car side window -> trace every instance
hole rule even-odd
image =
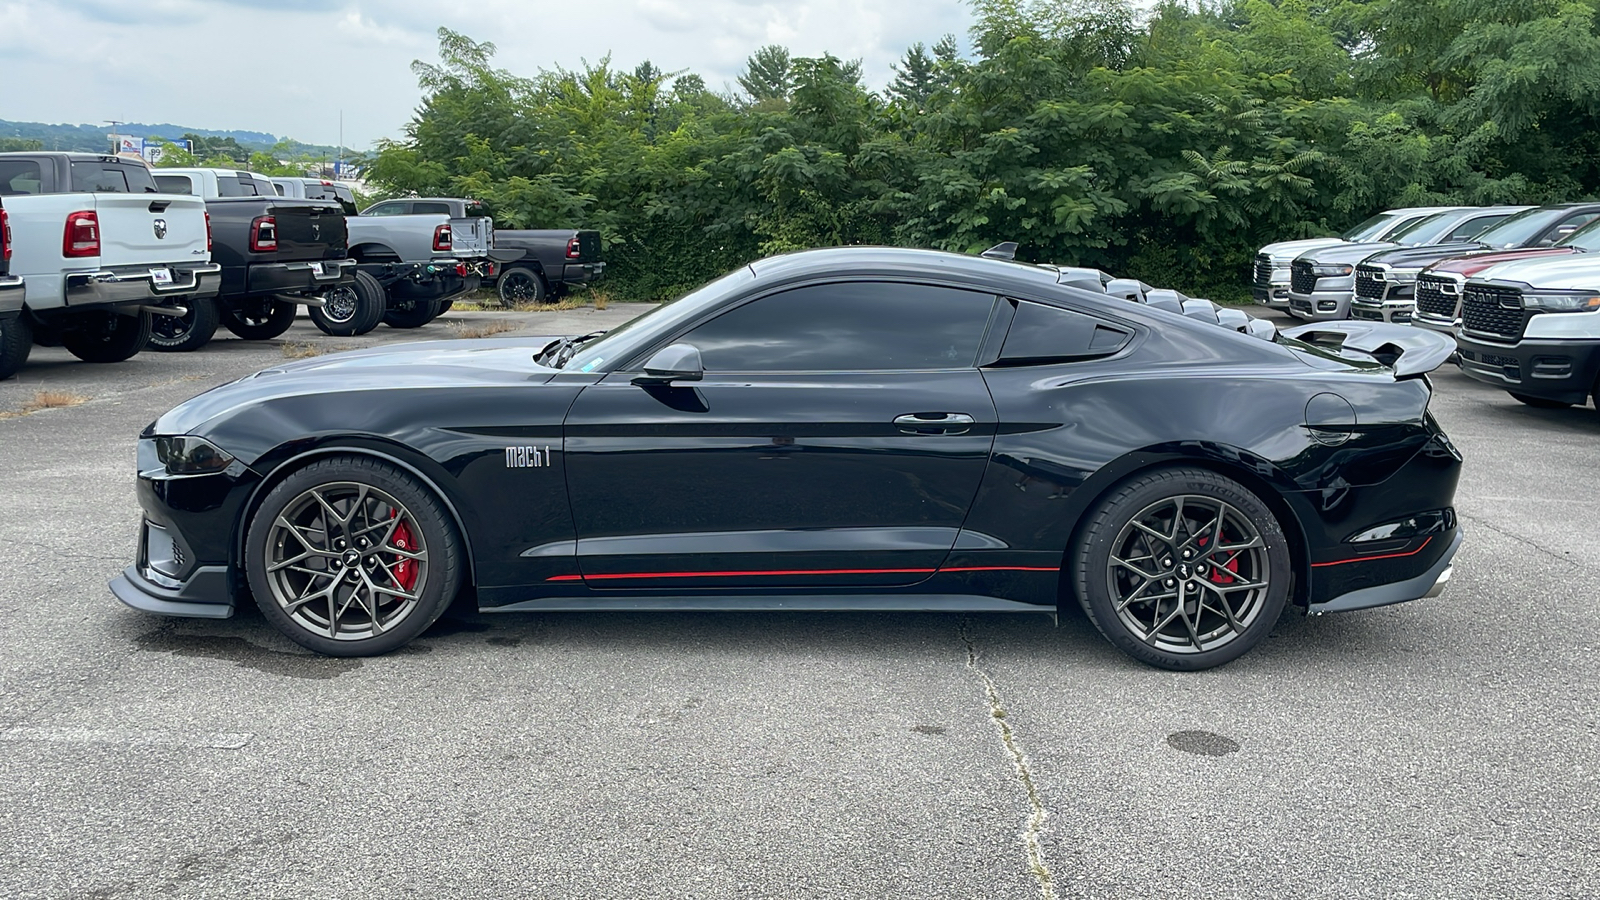
[[[22,159],[0,159],[0,195],[27,195],[39,193],[42,189],[42,167],[37,161]]]
[[[1581,212],[1568,217],[1562,220],[1553,231],[1540,241],[1540,246],[1550,246],[1570,235],[1586,224],[1600,216],[1598,212]]]
[[[82,163],[74,162],[70,165],[74,192],[92,192],[125,193],[131,192],[126,175],[119,166],[96,163]]]
[[[749,302],[702,324],[680,339],[698,348],[707,372],[851,371],[963,368],[973,366],[996,299],[992,295],[959,289],[893,282],[847,282],[796,288]]]
[[[1459,225],[1444,239],[1443,243],[1461,242],[1468,241],[1475,237],[1482,232],[1495,225],[1507,217],[1507,215],[1494,215],[1469,219]]]
[[[371,216],[388,216],[401,215],[405,214],[405,204],[402,202],[385,202],[377,205],[369,209],[364,215]]]
[[[412,213],[417,214],[450,214],[450,208],[448,204],[437,202],[417,202],[413,204]]]
[[[194,194],[192,183],[188,175],[156,175],[155,179],[158,187],[162,193],[186,195]]]
[[[995,366],[1044,365],[1101,358],[1115,354],[1128,344],[1134,335],[1130,329],[1080,312],[1027,301],[1016,301],[1017,309]]]

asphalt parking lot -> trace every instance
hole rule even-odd
[[[315,658],[277,636],[253,609],[225,622],[157,619],[122,607],[105,586],[135,552],[134,436],[160,412],[207,387],[283,361],[281,344],[221,339],[201,351],[91,367],[49,348],[0,389],[0,411],[19,409],[41,389],[79,394],[87,403],[0,420],[0,897],[30,898],[349,897],[995,897],[999,898],[1596,897],[1600,892],[1600,412],[1533,410],[1448,368],[1435,374],[1434,412],[1468,459],[1457,505],[1469,535],[1443,598],[1317,619],[1286,617],[1268,642],[1223,670],[1181,675],[1143,667],[1111,648],[1084,618],[916,614],[555,614],[445,620],[404,652],[367,661]],[[455,313],[420,331],[327,339],[302,319],[283,340],[337,348],[452,335],[449,323],[516,322],[529,335],[586,331],[622,323],[641,307],[556,313]]]

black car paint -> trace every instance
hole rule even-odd
[[[800,600],[828,593],[841,608],[897,595],[951,598],[976,609],[989,597],[1053,608],[1064,586],[1066,554],[1085,515],[1118,482],[1157,465],[1188,464],[1219,470],[1257,492],[1279,516],[1294,555],[1297,602],[1317,608],[1353,591],[1419,577],[1455,550],[1455,517],[1433,533],[1356,547],[1348,539],[1374,526],[1451,506],[1461,461],[1426,411],[1430,390],[1422,379],[1395,380],[1382,366],[1350,363],[1056,284],[1046,269],[918,251],[852,249],[808,253],[759,262],[696,309],[662,309],[659,319],[617,335],[624,356],[589,373],[544,368],[531,359],[543,339],[429,343],[356,352],[285,365],[205,393],[159,418],[144,435],[199,434],[238,458],[227,474],[176,478],[141,464],[140,499],[149,520],[182,536],[189,571],[239,571],[244,524],[267,489],[301,461],[337,453],[373,454],[407,468],[437,490],[459,520],[482,608],[560,608],[625,601],[740,607],[753,595]],[[720,311],[781,289],[840,278],[894,280],[985,290],[1004,307],[1032,301],[1080,311],[1135,335],[1110,357],[1087,361],[945,371],[921,380],[903,373],[744,375],[662,388],[631,384],[631,375],[648,355]],[[902,435],[890,422],[899,413],[952,406],[954,396],[976,420],[968,434]],[[539,466],[507,468],[507,447],[535,447]],[[866,387],[839,403],[852,378]],[[1351,412],[1328,418],[1323,406]],[[1345,405],[1314,400],[1330,393]]]

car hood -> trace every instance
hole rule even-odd
[[[1273,243],[1259,249],[1258,254],[1267,254],[1276,262],[1286,263],[1303,253],[1318,248],[1346,243],[1343,239],[1335,237],[1304,239]]]
[[[1436,262],[1464,254],[1485,249],[1484,245],[1473,242],[1454,242],[1440,245],[1412,247],[1407,246],[1381,251],[1366,258],[1363,262],[1374,265],[1384,265],[1394,269],[1420,269]]]
[[[1461,274],[1469,277],[1488,268],[1507,262],[1526,259],[1549,259],[1573,255],[1574,251],[1569,248],[1531,248],[1521,250],[1480,252],[1458,256],[1440,261],[1429,267],[1428,271],[1443,274]]]
[[[1342,242],[1338,245],[1325,247],[1307,252],[1298,257],[1296,261],[1305,261],[1318,264],[1356,263],[1375,253],[1399,246],[1391,242],[1375,242],[1353,243]]]
[[[1518,282],[1538,289],[1559,290],[1600,290],[1600,255],[1575,254],[1553,258],[1535,258],[1506,262],[1484,270],[1472,277],[1474,281]]]
[[[546,383],[558,370],[536,364],[532,357],[554,336],[407,343],[329,355],[273,367],[203,393],[169,410],[146,430],[147,435],[189,434],[211,420],[249,405],[290,396],[351,391]]]

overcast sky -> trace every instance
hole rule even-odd
[[[865,81],[878,90],[892,77],[890,66],[916,40],[931,44],[948,32],[964,41],[971,18],[965,0],[446,0],[0,0],[0,119],[95,124],[108,119],[268,132],[313,143],[336,144],[342,108],[345,144],[362,150],[380,137],[397,137],[420,99],[410,61],[437,59],[436,29],[442,25],[498,46],[497,64],[523,76],[558,66],[573,68],[610,54],[616,67],[628,69],[647,58],[666,71],[685,69],[701,74],[713,89],[731,88],[749,53],[768,42],[787,45],[796,56],[832,54],[863,59]]]

